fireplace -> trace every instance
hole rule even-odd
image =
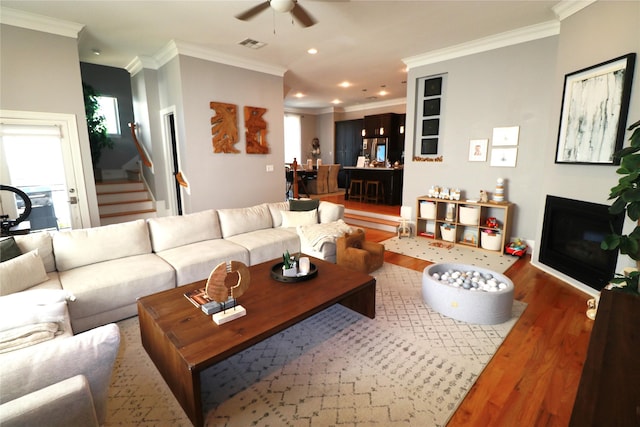
[[[599,204],[547,195],[546,201],[539,259],[540,262],[599,291],[608,283],[615,273],[618,251],[605,251],[600,248],[601,241],[613,230],[617,233],[621,233],[624,220],[624,214],[613,216],[608,211],[608,206]]]

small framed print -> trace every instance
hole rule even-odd
[[[468,160],[471,161],[483,162],[487,160],[487,155],[488,139],[478,139],[476,140],[470,140],[469,145],[469,156]]]
[[[493,133],[492,146],[514,146],[518,145],[519,130],[519,126],[514,126],[510,127],[499,127],[493,129]]]
[[[490,165],[500,167],[516,167],[517,152],[517,148],[492,148],[491,155],[491,160]]]

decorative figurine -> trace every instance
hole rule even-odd
[[[480,200],[479,198],[480,203],[487,203],[488,201],[488,195],[486,191],[484,190],[480,190]]]

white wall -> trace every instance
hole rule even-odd
[[[73,114],[76,116],[84,176],[76,179],[83,179],[87,194],[91,225],[95,226],[100,224],[85,114],[77,42],[75,38],[61,36],[0,24],[0,38],[1,42],[0,57],[0,108],[8,110]]]

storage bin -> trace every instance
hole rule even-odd
[[[466,225],[478,225],[479,215],[479,208],[475,207],[461,206],[459,208],[459,223]]]
[[[420,217],[422,218],[431,219],[435,219],[436,215],[436,202],[422,201],[420,203]]]
[[[451,242],[455,242],[455,237],[456,231],[455,227],[451,228],[449,228],[445,225],[441,225],[440,228],[442,241],[443,240]]]
[[[485,249],[490,250],[497,251],[501,249],[502,237],[500,233],[493,232],[485,230],[483,230],[481,234],[481,247]]]

